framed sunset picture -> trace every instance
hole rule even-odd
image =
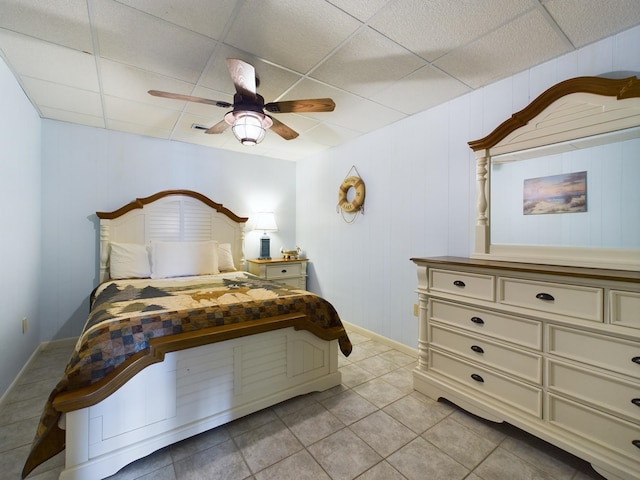
[[[527,179],[524,180],[523,197],[523,215],[534,215],[568,213],[587,212],[587,171],[579,172]]]

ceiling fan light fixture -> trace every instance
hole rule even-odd
[[[259,112],[239,110],[230,112],[225,115],[225,121],[232,126],[232,130],[236,138],[244,145],[255,145],[261,142],[265,135],[266,129],[270,128],[273,124],[271,118]]]

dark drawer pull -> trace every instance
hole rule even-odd
[[[459,280],[457,280],[452,283],[456,286],[462,288],[466,286],[464,282]]]
[[[470,346],[471,350],[477,353],[484,353],[484,351],[482,347],[475,345]]]
[[[551,294],[545,293],[538,293],[536,296],[537,299],[548,301],[554,301],[555,299]]]
[[[631,404],[632,403],[637,406],[640,407],[640,398],[634,398],[631,400]]]
[[[640,364],[640,356],[636,356],[631,359],[631,361],[637,364]]]
[[[636,439],[637,440],[632,440],[632,442],[631,443],[638,448],[640,448],[640,440]]]
[[[471,378],[476,381],[482,383],[484,382],[484,380],[480,375],[473,373],[475,374],[471,374]]]
[[[287,273],[287,271],[288,270],[284,269],[280,272],[284,274],[285,273]]]
[[[477,317],[472,317],[470,320],[474,323],[479,325],[483,325],[484,323],[484,322],[481,318]]]

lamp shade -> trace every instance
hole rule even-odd
[[[275,221],[275,216],[273,212],[259,212],[256,221],[254,229],[256,230],[260,230],[265,232],[270,231],[277,231],[278,229],[277,225]]]
[[[259,112],[247,111],[234,111],[230,112],[225,115],[225,121],[232,126],[232,130],[236,138],[244,145],[255,145],[261,142],[264,138],[266,129],[270,128],[273,124],[272,119]]]

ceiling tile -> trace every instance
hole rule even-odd
[[[371,97],[375,101],[410,115],[427,109],[470,91],[469,87],[432,66],[426,66],[404,78],[383,91]]]
[[[427,2],[423,0],[399,0],[391,4],[370,21],[370,25],[393,40],[404,45],[410,50],[428,60],[433,61],[450,51],[463,45],[496,28],[533,7],[531,0],[431,0]]]
[[[384,106],[368,100],[363,99],[349,108],[339,112],[334,112],[329,120],[334,124],[345,126],[353,130],[364,133],[381,128],[406,117],[406,115],[396,110]]]
[[[283,0],[275,2],[269,1],[244,3],[226,38],[225,42],[239,49],[251,52],[260,57],[301,73],[307,72],[355,31],[362,24],[354,18],[323,0]]]
[[[105,127],[104,121],[102,117],[98,117],[65,110],[61,110],[53,108],[41,107],[40,110],[44,118],[77,124],[101,128]]]
[[[329,122],[324,122],[309,130],[305,131],[304,139],[328,146],[336,146],[362,135],[362,133],[343,126],[334,125]]]
[[[328,0],[328,1],[361,21],[366,21],[373,16],[376,12],[387,4],[390,0]]]
[[[30,99],[41,107],[45,107],[93,116],[101,117],[103,112],[99,93],[70,87],[63,85],[29,77],[23,77],[23,85]]]
[[[368,96],[381,90],[401,78],[425,65],[425,61],[377,32],[369,28],[363,28],[345,45],[336,52],[325,62],[312,72],[312,77],[362,96]]]
[[[146,136],[166,139],[169,135],[169,131],[153,126],[130,123],[125,121],[109,120],[109,129],[143,136]]]
[[[118,2],[129,6],[185,28],[214,39],[221,39],[226,24],[232,14],[237,2],[236,0],[218,0],[214,2],[210,0],[189,0],[187,9],[184,2],[177,2],[173,0],[118,0]]]
[[[18,74],[71,86],[86,90],[99,91],[99,84],[94,56],[61,46],[37,40],[33,38],[4,30],[0,30],[0,48],[4,53],[14,70]]]
[[[473,88],[478,88],[491,82],[538,64],[567,52],[568,48],[564,42],[555,31],[545,20],[542,14],[536,10],[523,16],[482,38],[439,59],[434,65]],[[527,42],[518,41],[523,31],[527,31]]]
[[[286,95],[283,100],[323,98],[332,98],[336,105],[334,112],[304,113],[299,115],[316,119],[320,121],[331,121],[335,116],[357,104],[362,98],[345,91],[311,79],[304,79],[291,90]]]
[[[178,119],[181,112],[146,104],[134,102],[116,97],[104,96],[104,102],[107,121],[109,128],[112,120],[124,122],[139,125],[146,125],[152,129],[157,129],[172,130]]]
[[[640,0],[618,0],[606,2],[606,7],[601,0],[551,0],[544,3],[544,6],[575,47],[580,47],[640,23]]]
[[[192,83],[197,82],[214,48],[215,41],[129,7],[113,2],[102,1],[93,3],[95,20],[100,56],[118,62],[136,66],[140,68]]]
[[[80,51],[93,52],[92,40],[88,20],[87,0],[1,0],[0,5],[1,12],[0,19],[0,27],[71,48]]]

